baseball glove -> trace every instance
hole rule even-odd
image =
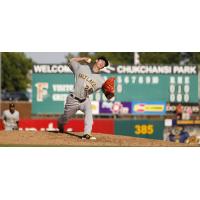
[[[115,91],[115,77],[110,77],[112,78],[107,79],[103,85],[102,88],[102,90],[107,99],[112,99],[110,98],[114,97],[115,93],[114,95]]]

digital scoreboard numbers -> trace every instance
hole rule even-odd
[[[107,74],[102,74],[106,79],[110,77],[116,77],[115,86],[115,98],[112,99],[112,101],[141,101],[139,102],[147,101],[151,102],[156,101],[172,102],[175,103],[180,102],[185,103],[194,102],[198,102],[198,73],[197,66],[116,66],[114,71]],[[106,97],[102,93],[99,92],[90,97],[94,100],[101,101],[106,101]]]

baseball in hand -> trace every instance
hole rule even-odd
[[[91,61],[91,58],[88,58],[87,61],[87,63],[91,63],[92,59]]]

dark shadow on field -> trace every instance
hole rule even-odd
[[[82,136],[75,134],[71,132],[67,132],[65,133],[71,136],[76,137],[80,139],[82,139]]]
[[[66,132],[62,133],[58,131],[46,131],[50,133],[61,134],[67,134],[71,136],[76,137],[80,139],[82,139],[82,136],[78,135],[79,134],[75,134],[71,132]]]

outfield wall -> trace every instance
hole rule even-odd
[[[104,119],[94,119],[93,130],[94,134],[95,133],[114,134],[119,135],[123,135],[136,137],[147,138],[163,140],[164,121],[150,120],[136,120]],[[32,131],[57,131],[57,120],[55,119],[21,119],[19,122],[19,130]],[[83,132],[84,128],[84,119],[72,119],[68,121],[69,122],[64,126],[65,131],[81,132]],[[0,122],[0,129],[3,129],[2,123],[2,119]]]
[[[161,140],[172,141],[180,143],[181,142],[187,143],[189,141],[200,144],[200,120],[180,120],[178,121],[169,119],[164,121],[165,120],[140,119],[142,120],[126,119],[95,119],[93,126],[93,133],[99,133],[117,135],[121,135],[134,137],[154,139]],[[32,131],[48,131],[53,132],[58,131],[57,126],[57,119],[21,119],[19,122],[19,130]],[[83,132],[84,128],[84,119],[72,119],[64,126],[65,131],[74,132]],[[0,130],[3,130],[2,121],[0,119]]]

